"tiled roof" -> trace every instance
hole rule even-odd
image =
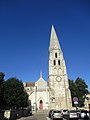
[[[35,86],[35,82],[26,82],[26,86],[28,87],[33,86],[34,87]]]
[[[34,87],[35,86],[35,82],[25,82],[26,85],[24,86],[29,87]],[[47,82],[47,86],[49,86],[49,82]]]

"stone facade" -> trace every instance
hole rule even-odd
[[[68,77],[67,75],[65,62],[61,48],[55,31],[54,26],[52,26],[51,33],[50,41],[49,52],[49,71],[48,82],[47,82],[42,78],[42,74],[40,74],[40,78],[36,82],[30,83],[32,82],[26,83],[24,83],[24,87],[27,92],[29,95],[29,99],[31,102],[31,104],[32,108],[36,110],[37,109],[60,109],[69,108],[69,110],[72,106],[71,98],[71,94],[69,88]]]
[[[55,31],[54,26],[52,26],[51,33],[50,41],[49,52],[49,96],[50,94],[49,99],[50,103],[49,105],[50,109],[57,108],[55,109],[60,109],[69,108],[69,110],[72,106],[71,98],[71,94],[69,88],[68,78],[66,70],[65,59],[64,61],[63,55],[58,39]]]

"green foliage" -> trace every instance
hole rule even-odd
[[[4,77],[6,75],[2,72],[0,72],[0,84],[4,81]]]
[[[3,97],[4,87],[4,78],[5,74],[2,72],[0,72],[0,109],[3,109],[4,103]]]
[[[83,80],[83,79],[78,77],[75,81],[73,80],[69,80],[69,87],[71,91],[71,94],[73,106],[74,106],[73,97],[78,97],[78,105],[79,107],[83,107],[84,106],[84,102],[86,95],[89,91],[88,92],[88,87],[86,83],[85,84],[85,80]]]
[[[26,107],[28,104],[28,96],[26,92],[24,90],[23,83],[16,78],[9,78],[5,83],[4,97],[5,103],[6,101],[6,106],[9,108],[14,108],[12,109],[17,108],[17,109],[21,107]]]

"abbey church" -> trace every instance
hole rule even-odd
[[[40,76],[38,80],[35,81],[37,82],[24,82],[24,87],[29,96],[29,100],[33,111],[34,110],[41,109],[39,110],[48,109],[63,109],[65,108],[70,109],[72,107],[71,94],[69,87],[68,77],[66,68],[65,61],[63,56],[63,52],[62,52],[58,38],[56,33],[55,30],[54,26],[52,24],[50,40],[49,53],[49,59],[48,63],[49,63],[48,69],[49,69],[48,77],[48,81],[45,81],[42,75],[42,72],[40,72]],[[48,50],[47,51],[48,53]]]

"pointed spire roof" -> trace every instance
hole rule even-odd
[[[40,71],[40,78],[42,78],[42,71]]]
[[[57,49],[61,50],[58,38],[56,34],[54,26],[52,25],[51,31],[50,42],[49,50],[56,49]]]

